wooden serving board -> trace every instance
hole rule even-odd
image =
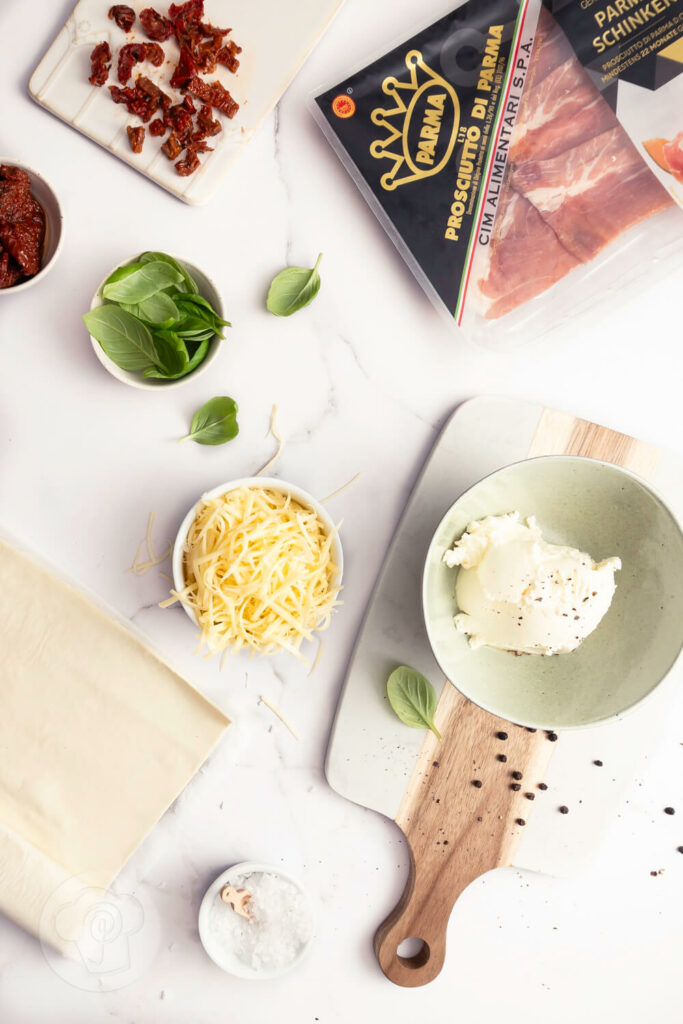
[[[107,88],[92,87],[88,81],[91,49],[100,41],[108,41],[114,58],[108,84],[117,84],[116,63],[118,50],[124,43],[147,40],[138,21],[131,32],[125,35],[107,16],[109,0],[79,0],[64,26],[30,77],[29,92],[38,103],[188,204],[203,204],[213,195],[272,107],[276,104],[344,0],[291,0],[286,5],[268,0],[206,0],[206,18],[214,24],[233,28],[232,38],[243,48],[239,70],[235,75],[220,67],[209,79],[219,78],[241,106],[233,121],[219,115],[224,130],[210,141],[215,150],[202,156],[202,166],[188,178],[179,177],[173,164],[160,150],[161,139],[146,136],[142,154],[131,153],[125,126],[141,123],[112,101]],[[174,39],[163,44],[168,60],[158,69],[145,62],[141,71],[172,95],[168,82],[179,53]],[[135,0],[130,4],[137,12],[150,4]],[[161,4],[158,10],[165,12],[169,4]]]
[[[411,856],[410,873],[402,899],[376,933],[374,949],[383,972],[391,981],[410,988],[432,981],[444,963],[448,920],[457,897],[476,877],[494,868],[513,864],[553,875],[579,870],[594,850],[600,831],[608,827],[622,796],[657,733],[672,677],[640,710],[615,723],[564,733],[559,740],[509,724],[472,704],[441,676],[426,639],[420,601],[422,568],[429,542],[443,514],[464,490],[489,473],[519,459],[552,454],[591,456],[623,466],[654,482],[674,508],[681,503],[680,473],[674,460],[654,446],[566,414],[507,399],[481,398],[465,403],[452,415],[421,475],[390,549],[351,661],[331,737],[326,766],[328,781],[339,794],[392,817],[406,837]],[[391,669],[401,662],[414,666],[443,687],[435,720],[444,739],[402,727],[387,705],[384,685]],[[411,958],[399,956],[398,947],[408,936],[423,940],[422,950]],[[521,772],[520,790],[512,790],[512,771]],[[558,815],[558,804],[572,805],[572,815]],[[597,756],[609,767],[601,773],[592,764]]]

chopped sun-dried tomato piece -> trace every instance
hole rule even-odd
[[[229,118],[233,118],[239,109],[239,105],[218,80],[206,83],[196,76],[191,79],[188,88],[190,93],[200,99],[203,103],[207,103],[224,113]]]
[[[179,156],[183,148],[175,134],[172,131],[166,141],[162,144],[161,148],[169,160],[174,160]]]
[[[108,42],[101,42],[95,46],[90,56],[91,64],[91,73],[89,80],[91,84],[100,87],[104,85],[107,80],[111,61],[111,51]]]
[[[197,123],[200,134],[196,133],[199,137],[214,136],[222,131],[222,126],[218,120],[212,118],[212,107],[207,104],[202,106],[197,116]]]
[[[136,126],[138,127],[127,126],[127,133],[131,149],[133,153],[138,154],[142,152],[145,134],[145,130],[144,126]]]
[[[193,148],[188,148],[184,157],[175,164],[177,172],[180,176],[188,176],[195,172],[200,165],[200,160]]]
[[[219,49],[217,53],[217,58],[218,62],[226,66],[233,74],[239,68],[240,62],[237,56],[242,52],[242,48],[233,41],[229,41]]]
[[[123,46],[119,53],[117,72],[119,82],[124,85],[129,81],[133,66],[145,60],[145,43],[131,43]]]
[[[145,59],[153,65],[153,66],[158,67],[163,64],[165,56],[163,48],[157,43],[144,43],[145,51]]]
[[[187,2],[179,5],[171,4],[168,11],[168,15],[174,26],[178,23],[184,27],[188,24],[192,23],[200,25],[203,18],[204,10],[204,0],[187,0]]]
[[[0,289],[11,287],[21,278],[22,274],[20,267],[11,258],[9,252],[3,252],[0,256]]]
[[[188,148],[198,153],[201,152],[213,152],[213,147],[209,146],[205,139],[195,139],[194,136]]]
[[[158,118],[149,123],[149,132],[151,136],[162,136],[166,133],[167,129],[162,119]]]
[[[108,16],[111,19],[126,33],[130,31],[135,21],[135,11],[130,7],[126,5],[114,5],[109,9]]]
[[[116,86],[109,86],[110,95],[116,104],[125,104],[128,112],[137,116],[146,123],[150,120],[158,106],[158,100],[147,94],[137,83],[134,88],[126,87],[122,89]]]
[[[140,13],[139,18],[144,30],[148,37],[156,41],[161,42],[166,41],[173,33],[173,27],[171,22],[152,8],[145,8]]]
[[[186,89],[192,78],[197,75],[198,70],[197,65],[190,51],[181,45],[179,60],[170,81],[171,88]]]

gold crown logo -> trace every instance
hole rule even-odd
[[[392,75],[383,81],[382,90],[395,104],[390,109],[376,108],[371,113],[371,121],[386,132],[386,137],[372,142],[369,150],[373,158],[390,160],[394,166],[381,177],[381,186],[389,192],[403,185],[438,173],[446,165],[455,145],[461,112],[458,97],[451,84],[424,62],[420,51],[412,50],[404,57],[409,74],[408,80],[402,82]]]

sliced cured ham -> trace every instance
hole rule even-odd
[[[477,281],[478,304],[484,316],[494,318],[502,316],[549,288],[577,264],[577,259],[563,247],[556,235],[533,205],[517,192],[511,190],[505,195],[498,213],[493,234],[485,258],[485,267],[479,267],[480,276]]]
[[[512,186],[531,203],[554,232],[562,245],[580,262],[588,262],[621,234],[641,221],[673,204],[672,198],[650,171],[621,127],[617,126],[551,159],[528,162],[517,167],[512,174]]]
[[[571,57],[557,67],[527,93],[518,123],[511,154],[514,161],[520,163],[529,160],[541,160],[553,157],[615,126],[618,122],[613,112],[575,57]]]
[[[558,24],[546,9],[542,7],[539,16],[536,34],[532,51],[528,82],[530,88],[535,87],[549,74],[568,59],[574,56],[574,52],[566,36]]]

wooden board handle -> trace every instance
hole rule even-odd
[[[546,734],[513,725],[477,707],[446,682],[439,703],[436,720],[443,737],[441,743],[429,732],[396,820],[407,840],[411,858],[409,878],[400,902],[376,932],[374,950],[384,974],[396,984],[412,988],[426,984],[438,975],[445,960],[447,924],[456,899],[475,878],[497,867],[510,864],[535,800],[545,795],[538,787],[556,744]],[[407,937],[423,940],[421,951],[409,957],[400,956],[397,949]]]

